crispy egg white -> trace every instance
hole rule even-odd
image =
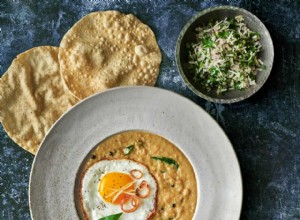
[[[81,205],[86,219],[93,220],[97,220],[103,217],[123,212],[119,204],[122,199],[124,199],[125,194],[118,195],[113,202],[114,196],[109,196],[115,191],[127,185],[130,185],[130,182],[134,181],[134,184],[127,189],[128,192],[134,193],[134,190],[140,185],[142,181],[146,181],[150,187],[150,193],[148,197],[140,199],[139,207],[135,211],[128,213],[123,213],[119,220],[133,219],[136,220],[143,220],[148,218],[156,209],[157,191],[157,184],[155,178],[152,176],[147,167],[132,160],[124,159],[116,159],[114,160],[103,160],[96,163],[87,169],[82,178],[80,191],[81,197]],[[142,172],[143,176],[139,179],[134,179],[130,173],[133,170],[138,170]]]

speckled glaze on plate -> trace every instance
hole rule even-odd
[[[43,142],[35,158],[31,172],[29,190],[30,211],[32,219],[36,220],[79,219],[76,208],[75,183],[82,161],[97,144],[111,135],[128,130],[144,130],[158,134],[174,143],[185,154],[192,164],[196,175],[198,195],[196,211],[193,219],[212,220],[220,219],[225,220],[235,220],[239,219],[242,201],[242,184],[240,170],[236,156],[229,140],[217,123],[201,108],[189,100],[175,93],[166,90],[150,87],[125,87],[109,90],[86,99],[82,101],[62,116],[50,130]]]
[[[202,11],[189,20],[187,24],[183,28],[178,38],[176,46],[176,62],[180,73],[187,86],[197,95],[209,101],[219,103],[233,103],[241,101],[251,96],[261,88],[269,76],[273,65],[274,55],[274,49],[271,37],[266,27],[255,15],[244,9],[231,6],[217,6]],[[260,41],[263,47],[263,51],[260,52],[259,57],[266,65],[266,69],[258,73],[256,79],[256,85],[250,86],[249,88],[242,90],[236,90],[228,91],[223,94],[217,94],[215,90],[209,92],[203,87],[199,83],[195,83],[193,79],[193,74],[188,69],[188,51],[186,48],[186,44],[195,41],[195,27],[204,26],[210,21],[222,20],[226,18],[233,18],[238,15],[242,15],[246,24],[252,31],[258,32],[262,35]]]

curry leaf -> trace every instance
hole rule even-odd
[[[161,156],[153,156],[152,159],[161,161],[168,164],[173,165],[174,165],[177,170],[179,168],[179,164],[174,160],[173,159]]]
[[[129,155],[134,149],[134,145],[130,145],[130,146],[124,148],[123,151],[125,155]]]
[[[117,213],[119,214],[108,215],[110,216],[103,217],[97,220],[118,220],[123,213]]]

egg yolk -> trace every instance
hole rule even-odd
[[[132,194],[134,189],[134,185],[133,180],[130,175],[123,173],[116,172],[112,172],[105,175],[104,176],[101,180],[99,184],[98,191],[99,193],[106,202],[114,204],[120,204],[123,199],[125,199],[125,201],[128,194],[125,193],[130,193]],[[119,194],[118,196],[116,195]]]

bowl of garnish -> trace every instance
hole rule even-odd
[[[274,49],[272,40],[268,31],[264,25],[255,15],[244,9],[231,6],[219,6],[203,10],[195,16],[183,27],[176,44],[176,62],[180,73],[184,81],[193,92],[199,96],[209,101],[219,103],[234,103],[248,98],[260,89],[266,81],[271,71],[274,58]]]

